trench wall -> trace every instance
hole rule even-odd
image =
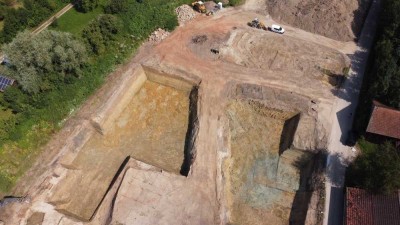
[[[90,119],[91,125],[98,131],[93,133],[77,146],[78,151],[72,151],[63,157],[61,164],[69,170],[64,178],[55,188],[50,200],[60,212],[83,221],[89,221],[92,217],[101,203],[117,172],[128,155],[141,161],[163,169],[164,161],[171,161],[167,158],[171,156],[178,164],[178,168],[182,163],[181,174],[187,175],[195,156],[194,142],[198,132],[197,111],[197,81],[187,81],[172,75],[160,73],[150,68],[144,68],[139,65],[126,71],[125,78],[104,103],[94,114]],[[186,107],[188,117],[184,123],[179,125],[179,138],[173,143],[169,143],[170,137],[176,136],[176,131],[172,130],[167,126],[161,127],[156,125],[157,130],[146,128],[147,133],[143,133],[142,128],[135,125],[140,124],[147,127],[149,123],[157,124],[157,118],[152,118],[150,113],[145,121],[140,121],[140,116],[131,118],[139,122],[130,123],[130,110],[142,110],[141,104],[136,103],[132,105],[131,100],[140,94],[142,98],[147,93],[146,99],[152,100],[152,96],[158,96],[159,100],[165,97],[169,99],[185,95],[188,103],[182,104]],[[164,97],[161,93],[172,93],[170,92],[156,92],[167,88],[179,90],[185,94],[173,93]],[[157,150],[164,151],[164,156],[154,161],[151,151],[157,154]],[[141,143],[137,143],[151,136],[156,138],[161,137],[162,142],[154,143],[151,139]],[[152,87],[152,95],[141,90],[146,84]],[[132,133],[121,130],[119,126],[129,126],[123,129],[134,129]],[[173,155],[169,154],[168,146],[175,149]],[[175,113],[167,109],[159,109],[158,114],[163,111]],[[164,124],[169,124],[169,119],[164,117]],[[155,112],[150,107],[147,112],[151,113]],[[145,147],[150,145],[150,152]],[[163,105],[163,101],[156,104]],[[183,158],[179,161],[180,154]],[[153,103],[148,102],[148,106]],[[138,150],[133,150],[133,146]],[[158,84],[162,85],[157,88]]]

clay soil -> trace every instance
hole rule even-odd
[[[295,114],[288,112],[284,112],[266,108],[261,104],[254,102],[244,101],[235,101],[230,104],[227,113],[230,121],[231,143],[231,157],[225,161],[225,173],[229,177],[227,186],[228,187],[228,201],[230,201],[231,213],[230,223],[235,224],[249,225],[254,224],[286,224],[289,218],[291,204],[295,193],[276,188],[276,182],[279,154],[279,148],[284,122]],[[268,217],[268,221],[264,220]]]
[[[371,0],[294,0],[250,0],[246,3],[249,8],[265,14],[269,14],[272,18],[281,23],[286,24],[303,29],[307,31],[322,35],[334,39],[342,41],[351,41],[358,37],[360,33],[370,5]]]
[[[143,86],[119,116],[106,135],[95,133],[85,145],[69,167],[74,169],[70,170],[62,184],[58,186],[52,199],[59,209],[80,218],[90,218],[123,161],[129,156],[167,171],[179,174],[184,160],[184,146],[188,123],[189,101],[188,93],[149,81],[146,81]],[[65,193],[72,193],[76,191],[72,196]],[[79,187],[74,186],[79,183]],[[93,190],[85,192],[84,190]]]

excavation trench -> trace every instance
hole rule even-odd
[[[198,131],[197,108],[198,83],[184,80],[172,75],[162,74],[151,69],[145,69],[139,67],[133,73],[132,78],[128,79],[119,93],[115,93],[110,99],[111,103],[105,103],[103,108],[92,118],[92,124],[97,130],[76,155],[73,159],[62,163],[65,167],[73,169],[68,171],[67,176],[59,184],[51,200],[58,210],[81,220],[90,220],[98,207],[126,157],[130,157],[168,172],[187,176],[195,155],[194,142]],[[65,193],[75,193],[66,197]]]
[[[301,172],[297,164],[300,161],[307,163],[310,154],[302,151],[291,149],[292,142],[300,119],[300,113],[294,110],[289,111],[272,108],[267,106],[260,101],[242,98],[233,100],[229,103],[226,113],[229,121],[230,155],[223,161],[223,172],[225,176],[225,186],[228,215],[228,222],[234,224],[287,224],[295,193],[299,189]]]

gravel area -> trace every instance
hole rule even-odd
[[[183,24],[188,21],[192,20],[194,18],[198,15],[198,13],[192,9],[193,8],[188,5],[184,5],[177,7],[175,11],[178,17],[179,24]]]

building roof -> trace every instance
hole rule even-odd
[[[372,112],[369,123],[367,128],[367,132],[393,138],[400,139],[400,111],[386,106],[376,101],[373,101],[373,107]]]
[[[400,225],[400,192],[395,193],[391,195],[375,195],[365,190],[356,188],[346,188],[346,212],[345,225]]]

